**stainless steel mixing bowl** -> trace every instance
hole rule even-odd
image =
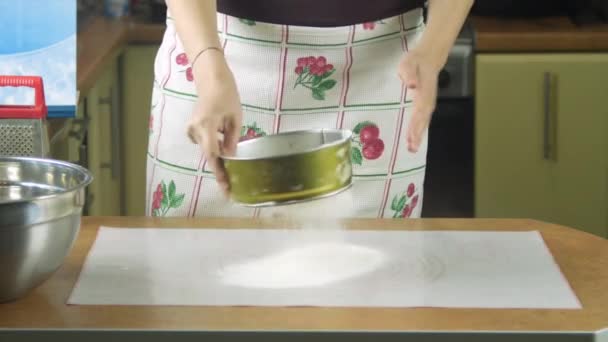
[[[49,278],[61,265],[71,249],[79,231],[85,196],[84,189],[93,180],[89,171],[79,166],[55,160],[18,157],[0,157],[0,302],[6,302],[20,298]]]

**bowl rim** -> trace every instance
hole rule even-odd
[[[295,153],[286,153],[278,154],[266,157],[239,157],[222,155],[219,157],[223,160],[232,161],[246,161],[269,160],[294,156],[316,152],[325,149],[342,144],[352,139],[353,131],[346,129],[326,129],[323,128],[319,129],[314,129],[298,130],[267,135],[253,139],[242,141],[237,144],[237,148],[239,146],[256,143],[263,139],[275,139],[284,136],[295,135],[299,135],[307,133],[341,133],[343,138],[327,143],[321,144],[315,147],[311,148]]]
[[[8,156],[0,156],[0,163],[7,162],[39,162],[44,164],[57,165],[78,171],[84,175],[84,180],[75,186],[63,189],[59,192],[40,196],[34,196],[12,200],[6,200],[0,199],[0,204],[15,204],[34,201],[49,199],[68,193],[82,189],[91,184],[94,178],[89,170],[79,165],[65,161],[48,158],[30,157]]]

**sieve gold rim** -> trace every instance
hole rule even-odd
[[[335,195],[339,194],[351,188],[353,184],[352,180],[343,186],[335,190],[330,192],[322,193],[318,195],[310,197],[303,197],[296,199],[288,199],[292,196],[285,196],[283,200],[272,199],[270,198],[265,201],[251,203],[238,201],[233,199],[234,202],[239,205],[245,207],[257,208],[270,207],[284,206],[296,204],[309,202],[320,199],[331,197]]]

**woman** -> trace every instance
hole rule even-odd
[[[350,190],[332,200],[341,203],[333,215],[361,217],[420,217],[422,201],[428,125],[436,102],[437,78],[474,0],[428,0],[428,20],[423,19],[423,0],[388,0],[371,2],[367,0],[265,0],[255,1],[221,0],[168,0],[167,30],[156,58],[147,171],[147,213],[156,216],[228,216],[251,217],[270,215],[274,210],[241,207],[226,200],[224,194],[228,192],[227,177],[218,158],[221,153],[233,154],[239,140],[294,130],[318,128],[350,128],[355,134],[352,153],[354,184]]]

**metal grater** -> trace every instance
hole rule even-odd
[[[35,104],[30,106],[28,105],[0,105],[0,156],[46,157],[48,155],[49,147],[46,122],[47,110],[45,102],[43,84],[42,78],[35,76],[0,76],[0,87],[30,87],[35,89]]]

